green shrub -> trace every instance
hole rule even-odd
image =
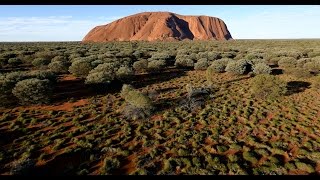
[[[78,77],[85,78],[89,73],[92,69],[92,65],[88,61],[84,60],[77,60],[73,62],[69,68],[69,72]]]
[[[51,62],[48,66],[49,68],[52,72],[60,74],[61,72],[61,74],[63,73],[67,73],[68,71],[68,64],[66,62],[62,61],[55,61]]]
[[[47,65],[50,63],[50,60],[43,58],[37,58],[32,61],[32,65],[36,66],[34,67],[39,67]]]
[[[8,64],[13,65],[11,66],[16,66],[22,64],[22,60],[18,58],[11,58],[8,60]]]
[[[34,78],[30,78],[32,79],[28,79],[20,81],[16,84],[12,91],[13,95],[18,98],[21,103],[24,104],[38,104],[47,103],[50,101],[50,97],[52,93],[52,87],[49,80],[42,80]]]
[[[42,80],[47,79],[54,83],[57,81],[57,77],[55,73],[51,71],[45,70],[38,70],[34,71],[29,71],[27,74],[29,79],[30,78],[36,78]]]
[[[117,79],[122,80],[130,79],[132,76],[133,78],[134,72],[131,67],[125,66],[123,66],[121,67],[117,70],[116,75]]]
[[[124,110],[123,112],[124,114],[127,118],[131,118],[134,120],[143,118],[143,119],[151,115],[151,114],[153,110],[153,104],[150,98],[147,96],[136,90],[130,85],[128,85],[124,84],[122,88],[121,95],[124,98],[127,105]]]
[[[194,69],[197,70],[206,70],[207,69],[209,65],[208,64],[208,60],[205,58],[201,58],[203,59],[199,59],[194,65]]]
[[[256,97],[266,99],[275,99],[285,94],[287,90],[286,87],[286,83],[283,81],[279,79],[279,77],[271,75],[265,74],[261,74],[254,77],[251,82],[251,91]]]
[[[104,61],[100,60],[96,60],[91,62],[92,67],[94,67],[94,68],[98,66],[99,65],[104,63]]]
[[[278,61],[278,65],[281,67],[286,68],[292,68],[296,67],[297,61],[295,58],[291,57],[284,57],[282,58]]]
[[[85,84],[104,84],[109,83],[113,80],[115,79],[115,73],[117,69],[113,63],[105,63],[99,65],[88,73],[88,76],[86,77]]]
[[[267,64],[263,63],[257,63],[259,64],[255,64],[253,67],[253,73],[256,74],[270,74],[272,70]]]
[[[143,59],[140,60],[133,63],[133,69],[138,72],[143,72],[147,71],[148,65],[148,61],[149,60]]]
[[[250,71],[250,64],[245,60],[238,60],[236,61],[230,61],[227,65],[225,71],[231,73],[235,75],[241,75],[248,71]]]
[[[120,166],[120,162],[117,158],[107,157],[106,157],[103,162],[102,171],[102,173],[107,175],[109,174],[114,170],[119,168]]]
[[[167,63],[163,60],[152,60],[148,62],[148,71],[151,72],[158,72],[164,68],[165,68],[166,64]]]
[[[67,60],[68,59],[64,56],[55,56],[55,57],[51,59],[51,63],[54,62],[59,61],[57,62],[63,61],[61,62],[66,62]]]
[[[308,70],[303,68],[298,68],[298,67],[296,68],[288,68],[284,71],[287,75],[288,74],[292,75],[298,78],[308,78],[312,76],[312,75]]]
[[[212,71],[212,73],[220,73],[225,72],[225,69],[227,65],[230,61],[234,61],[232,59],[224,58],[223,59],[217,60],[212,62],[212,63],[209,67],[208,69],[211,69],[208,71]]]
[[[184,58],[179,58],[178,60],[177,58],[174,65],[179,68],[190,68],[194,67],[194,61],[192,59]]]
[[[316,74],[320,72],[320,58],[316,59],[314,58],[309,62],[305,63],[303,67],[305,69],[312,73],[315,73]]]

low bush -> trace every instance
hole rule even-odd
[[[33,60],[32,63],[33,66],[38,67],[44,66],[49,64],[50,62],[50,60],[43,58],[37,58]]]
[[[54,61],[52,62],[48,65],[48,66],[51,71],[55,73],[60,74],[67,73],[68,71],[68,64],[66,62],[62,61]]]
[[[69,72],[73,74],[73,75],[78,77],[85,78],[89,73],[92,69],[93,68],[90,62],[89,62],[85,60],[77,60],[73,62],[69,68]]]
[[[235,75],[241,75],[251,71],[251,65],[245,60],[239,60],[235,61],[230,61],[227,65],[225,71],[231,73]]]
[[[194,65],[194,69],[197,70],[206,70],[208,67],[208,60],[205,58],[201,58],[203,59],[199,59]]]
[[[256,74],[270,74],[272,70],[267,64],[263,63],[257,63],[259,64],[255,64],[253,67],[253,73]]]
[[[34,78],[30,78],[32,79],[28,79],[20,81],[16,84],[12,91],[13,95],[18,98],[21,104],[41,104],[50,102],[50,98],[52,94],[52,86],[49,80],[42,80]]]
[[[275,99],[285,94],[287,90],[286,87],[286,83],[283,81],[279,79],[279,77],[271,75],[265,74],[261,74],[254,77],[251,82],[251,91],[253,94],[255,96],[259,98],[268,99]]]

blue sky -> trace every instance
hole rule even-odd
[[[320,5],[303,5],[299,6],[295,5],[284,5],[278,6],[270,5],[266,6],[260,5],[189,5],[182,6],[168,5],[73,5],[66,6],[60,5],[56,6],[50,5],[47,6],[43,5],[9,5],[11,6],[0,5],[0,42],[7,41],[80,41],[94,26],[106,24],[123,17],[137,13],[148,11],[168,11],[183,15],[204,15],[222,18],[226,24],[234,39],[283,39],[316,38],[320,38]]]

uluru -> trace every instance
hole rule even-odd
[[[192,40],[231,40],[232,37],[224,21],[216,17],[204,16],[186,16],[168,12],[144,12],[125,17],[112,22],[108,24],[94,27],[83,39],[82,42],[97,42],[120,41],[169,41]]]

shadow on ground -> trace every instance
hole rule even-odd
[[[310,88],[311,83],[302,81],[291,81],[287,83],[287,95],[289,95],[302,92],[309,88]]]

